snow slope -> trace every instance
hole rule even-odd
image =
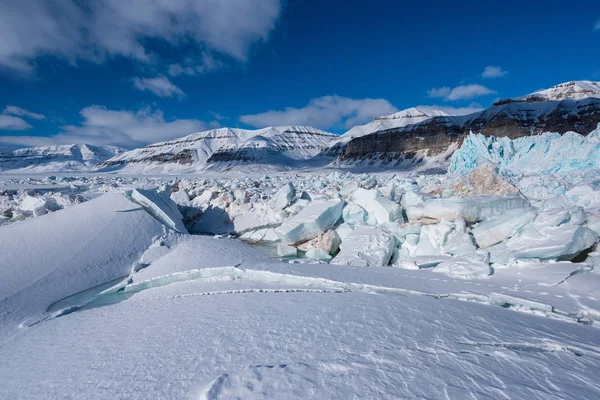
[[[0,153],[0,171],[9,171],[21,173],[63,172],[64,171],[85,171],[97,163],[105,161],[126,150],[112,146],[97,146],[85,144],[74,144],[72,145],[64,145],[40,147],[26,148],[17,150],[7,153]]]
[[[155,240],[165,234],[164,227],[136,204],[128,200],[123,194],[114,193],[105,195],[79,205],[18,223],[0,227],[0,246],[2,255],[0,261],[0,314],[2,318],[0,325],[0,342],[4,335],[15,333],[16,325],[37,314],[41,315],[51,304],[63,298],[90,288],[129,275],[132,265]]]
[[[166,246],[164,254],[117,287],[97,294],[62,300],[70,311],[56,314],[33,326],[21,328],[19,334],[0,344],[0,382],[5,397],[13,399],[69,397],[131,399],[230,399],[379,398],[383,399],[462,398],[494,399],[501,398],[556,399],[568,397],[598,398],[600,390],[595,374],[600,358],[598,329],[544,316],[541,300],[552,301],[558,311],[573,303],[570,293],[580,296],[591,276],[582,281],[570,276],[574,267],[550,267],[549,284],[569,279],[553,288],[536,284],[539,271],[513,270],[483,284],[445,279],[438,274],[389,268],[326,267],[322,265],[295,265],[269,261],[257,250],[234,240],[191,237]],[[519,313],[500,306],[512,302],[520,305]],[[588,291],[587,296],[597,296],[598,288]]]

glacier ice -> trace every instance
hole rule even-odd
[[[464,175],[468,174],[484,159],[497,165],[501,173],[506,174],[550,174],[579,173],[588,169],[600,169],[600,124],[598,129],[585,136],[572,132],[568,132],[562,135],[555,133],[546,133],[539,135],[522,137],[512,140],[508,138],[487,137],[480,134],[469,134],[458,151],[453,154],[450,163],[449,172]]]

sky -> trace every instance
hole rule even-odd
[[[133,148],[217,127],[259,128],[276,125],[308,125],[341,134],[353,126],[412,106],[436,106],[467,113],[492,105],[496,100],[523,95],[570,80],[600,80],[600,4],[596,1],[582,0],[570,8],[563,1],[547,0],[488,2],[430,0],[426,2],[331,0],[0,0],[0,149],[75,143],[105,144]]]

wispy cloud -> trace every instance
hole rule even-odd
[[[205,74],[220,70],[226,66],[220,61],[215,59],[214,56],[208,53],[204,52],[199,60],[195,61],[194,59],[187,59],[182,63],[177,63],[169,65],[168,70],[169,75],[173,76],[186,75],[192,76]]]
[[[353,99],[334,95],[321,97],[311,100],[307,106],[300,108],[287,107],[283,110],[273,110],[251,115],[244,115],[240,117],[240,121],[251,126],[258,127],[289,125],[307,125],[323,129],[342,127],[346,128],[367,122],[378,116],[390,114],[398,110],[385,99]]]
[[[600,30],[600,20],[599,18],[595,25],[594,30]]]
[[[267,39],[270,32],[275,26],[281,13],[281,0],[127,0],[80,1],[76,0],[48,1],[29,0],[3,0],[0,15],[0,66],[25,73],[33,72],[36,58],[43,55],[52,55],[74,63],[79,60],[102,61],[108,56],[121,56],[144,62],[152,62],[154,54],[147,46],[148,39],[159,39],[168,46],[193,45],[198,49],[225,54],[239,60],[245,60],[252,44]]]
[[[10,130],[19,131],[31,129],[34,127],[22,118],[22,117],[40,120],[45,119],[44,115],[32,112],[23,108],[11,105],[7,105],[0,115],[0,130]]]
[[[41,114],[35,113],[17,106],[9,105],[7,106],[6,106],[2,113],[3,114],[16,116],[23,117],[27,117],[32,118],[37,120],[41,120],[45,119],[45,116]]]
[[[463,85],[452,88],[448,87],[435,88],[428,91],[427,94],[429,98],[441,98],[447,101],[454,101],[471,99],[496,93],[496,92],[484,86],[477,84],[471,84],[467,85]]]
[[[142,109],[137,111],[121,110],[111,110],[101,106],[90,106],[79,111],[84,120],[81,124],[63,126],[58,134],[49,137],[41,136],[0,136],[0,144],[9,145],[35,146],[57,144],[87,143],[92,144],[108,144],[126,147],[137,147],[161,141],[177,138],[195,132],[220,126],[217,122],[205,122],[193,119],[166,120],[162,111],[157,109]]]
[[[155,78],[142,78],[136,77],[132,79],[133,84],[136,89],[143,91],[147,91],[151,92],[160,97],[171,97],[176,96],[181,98],[185,96],[185,94],[180,88],[175,85],[165,76],[160,75]]]
[[[482,78],[498,78],[503,77],[509,74],[509,72],[504,70],[502,70],[502,68],[498,66],[486,66],[482,74]]]

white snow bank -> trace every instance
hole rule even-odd
[[[20,314],[41,313],[52,303],[63,298],[130,274],[133,264],[154,241],[164,233],[163,225],[138,206],[121,194],[106,194],[88,202],[37,218],[6,226],[0,227],[0,241],[2,249],[0,289],[0,314],[4,312]]]

